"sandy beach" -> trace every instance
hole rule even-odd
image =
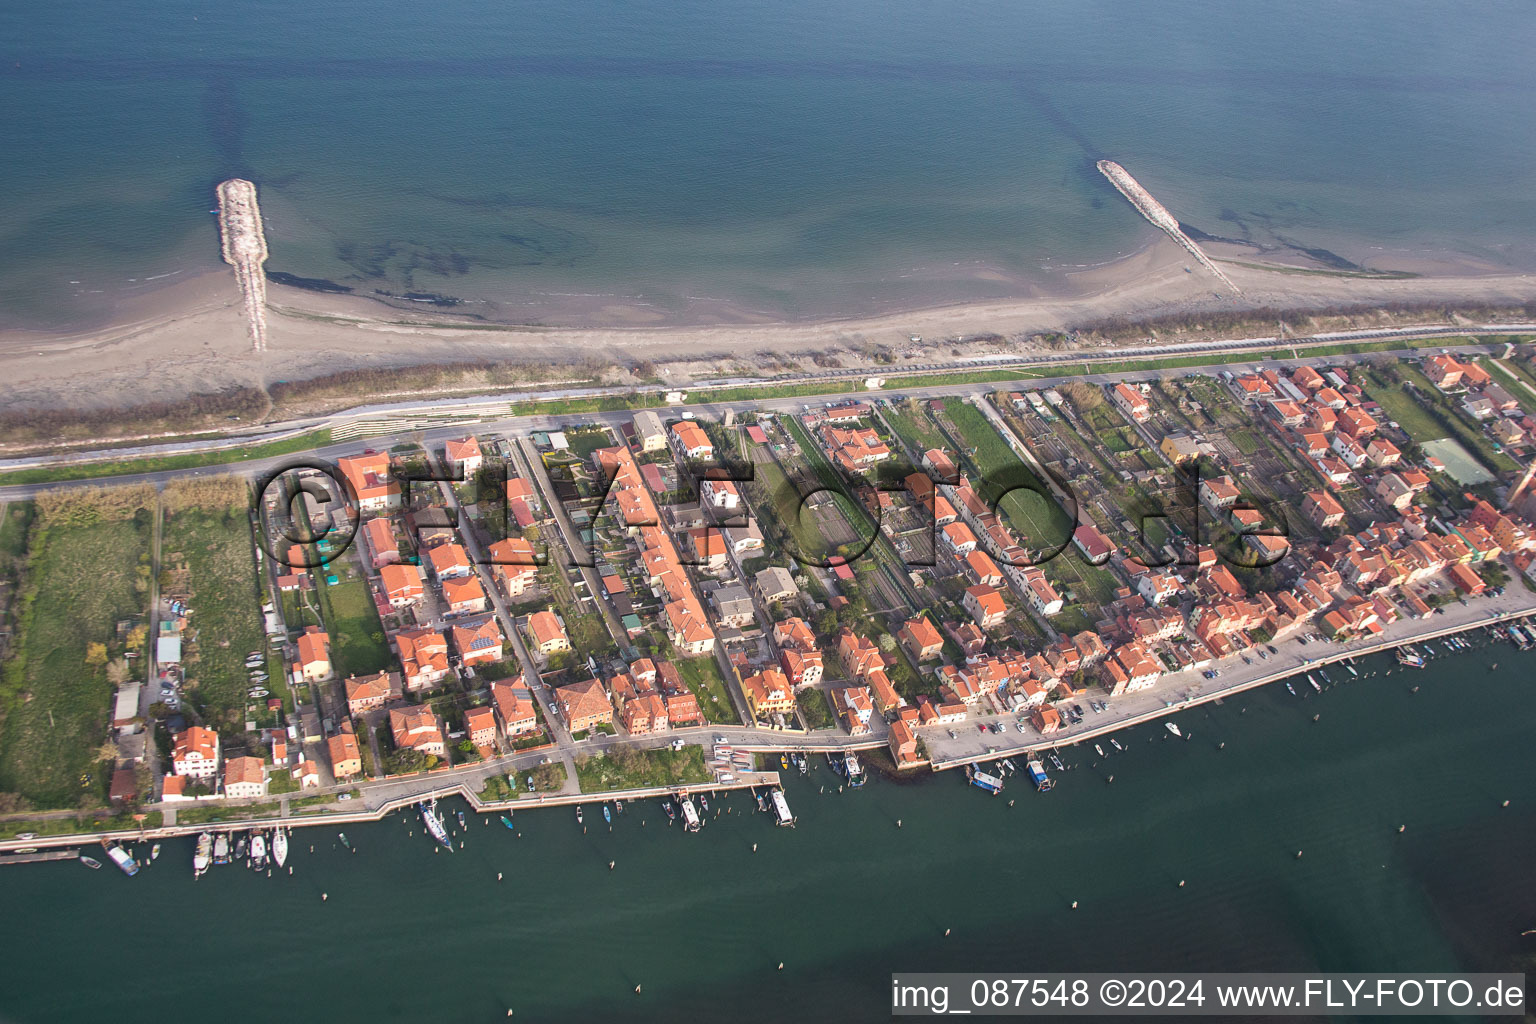
[[[7,369],[0,396],[7,407],[111,408],[248,385],[307,379],[350,368],[479,361],[592,364],[618,368],[648,359],[679,381],[696,372],[760,372],[767,353],[790,360],[835,351],[843,366],[858,364],[861,349],[887,345],[899,360],[950,356],[954,338],[988,334],[990,341],[962,346],[962,355],[1021,350],[1020,339],[1030,334],[1067,329],[1115,317],[1131,320],[1213,311],[1232,312],[1261,308],[1304,310],[1354,305],[1407,306],[1433,301],[1506,306],[1536,299],[1536,277],[1449,259],[1393,268],[1421,275],[1398,278],[1342,276],[1291,268],[1255,266],[1241,248],[1217,243],[1207,247],[1245,293],[1239,300],[1216,292],[1218,284],[1173,243],[1160,237],[1138,252],[1105,266],[1059,275],[1060,290],[1003,301],[963,304],[820,322],[728,323],[682,327],[632,326],[641,319],[636,311],[606,309],[605,323],[584,327],[503,326],[454,320],[450,315],[404,313],[365,297],[314,292],[272,283],[269,288],[269,352],[251,352],[234,277],[227,269],[203,274],[125,301],[114,326],[65,334],[17,331],[0,333],[0,356]]]

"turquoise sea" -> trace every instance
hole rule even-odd
[[[1330,251],[1345,261],[1383,267],[1444,253],[1500,267],[1536,267],[1535,19],[1526,0],[1447,5],[1424,0],[1369,0],[1348,4],[1173,0],[1162,3],[851,0],[435,3],[276,0],[231,6],[179,0],[140,5],[61,0],[0,8],[0,326],[69,327],[104,321],[121,298],[218,265],[211,190],[220,178],[246,174],[261,186],[275,272],[357,289],[458,297],[461,311],[534,322],[600,322],[605,305],[633,307],[661,321],[837,316],[1050,289],[1063,269],[1101,263],[1140,248],[1153,232],[1091,168],[1094,157],[1118,158],[1187,223],[1209,234]]]
[[[293,877],[264,878],[235,866],[192,880],[190,840],[168,843],[160,859],[133,879],[68,863],[6,868],[0,883],[1,1018],[19,1022],[156,1022],[198,1011],[231,1020],[446,1021],[539,1020],[873,1021],[887,1019],[892,971],[1196,970],[1259,971],[1536,971],[1536,901],[1530,857],[1536,841],[1532,659],[1501,643],[1405,672],[1384,655],[1361,659],[1359,679],[1334,665],[1331,689],[1292,697],[1280,684],[1176,715],[1187,742],[1154,723],[1120,733],[1124,753],[1069,749],[1053,792],[1038,795],[1017,775],[998,799],[967,786],[956,771],[903,784],[883,777],[841,794],[827,765],[786,781],[798,828],[776,830],[743,793],[713,801],[724,813],[695,836],[668,827],[657,801],[630,804],[609,833],[590,804],[585,836],[568,807],[515,811],[520,836],[472,816],[462,852],[435,854],[418,821],[403,815],[346,830],[358,853],[348,855],[328,828],[296,831]]]

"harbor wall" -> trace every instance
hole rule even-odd
[[[1242,295],[1241,291],[1209,257],[1182,229],[1177,219],[1118,163],[1106,159],[1098,161],[1097,167],[1143,216],[1185,249],[1208,271],[1218,278],[1234,295]]]

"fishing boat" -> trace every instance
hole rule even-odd
[[[515,826],[512,820],[509,816],[504,814],[500,816],[501,823],[509,830],[515,830]]]
[[[129,878],[135,876],[140,869],[137,861],[117,844],[110,844],[105,847],[107,855]]]
[[[796,755],[796,765],[800,773],[804,775],[808,773],[809,767],[808,758],[802,753]]]
[[[1094,748],[1097,754],[1102,758],[1107,756],[1101,744],[1095,743]]]
[[[1123,751],[1124,747],[1120,744],[1118,740],[1112,738],[1110,741],[1111,745],[1118,751]]]
[[[1004,785],[1002,779],[975,768],[973,765],[967,765],[966,770],[966,777],[971,784],[987,791],[995,796],[1000,793]]]
[[[285,864],[288,852],[288,839],[286,833],[281,827],[275,830],[272,842],[273,858],[277,867],[282,868]]]
[[[776,827],[791,827],[795,825],[796,819],[790,811],[784,794],[781,789],[775,789],[770,792]]]
[[[101,862],[85,854],[81,854],[78,858],[83,865],[93,870],[99,870],[102,866]]]
[[[1171,722],[1165,723],[1165,728],[1174,736],[1178,738],[1182,738],[1183,734],[1177,725]]]
[[[1286,689],[1294,696],[1297,694],[1292,683],[1288,679],[1285,683]]]
[[[1053,787],[1054,783],[1047,775],[1042,764],[1038,758],[1030,758],[1026,763],[1027,770],[1038,792],[1047,792]]]
[[[265,836],[259,831],[255,831],[250,842],[250,853],[252,864],[258,870],[265,868],[267,852]]]
[[[194,878],[199,877],[206,872],[211,862],[213,840],[210,833],[204,832],[197,837],[194,858]]]
[[[227,834],[221,832],[215,837],[213,849],[213,864],[218,865],[227,865],[230,861],[230,853],[229,838]]]
[[[611,824],[612,818],[611,812],[608,806],[606,804],[602,806],[602,812],[605,822]]]
[[[854,751],[848,751],[844,758],[845,769],[849,784],[854,789],[864,785],[867,779],[861,764]]]
[[[446,827],[436,809],[436,800],[423,802],[418,805],[422,819],[431,838],[441,846],[452,852],[453,846],[448,836]]]
[[[689,832],[699,832],[701,825],[701,821],[692,799],[688,797],[682,797],[679,802],[681,807],[684,829]]]
[[[1067,769],[1055,751],[1050,753],[1049,757],[1054,766],[1060,771],[1064,771]]]
[[[345,833],[339,831],[338,836],[339,840],[344,847],[350,850],[352,847]]]
[[[1421,668],[1425,667],[1425,659],[1411,647],[1405,645],[1397,650],[1396,655],[1398,663],[1406,667]]]
[[[247,840],[245,836],[241,835],[236,838],[234,853],[234,858],[237,860],[245,859],[247,852]]]

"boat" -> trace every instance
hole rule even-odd
[[[1032,781],[1039,792],[1047,792],[1053,787],[1054,783],[1047,775],[1042,764],[1038,758],[1031,758],[1025,763]]]
[[[670,799],[664,798],[662,802],[664,810],[668,817],[669,821],[675,820],[677,813]]]
[[[200,877],[210,867],[213,844],[211,833],[202,832],[197,839],[194,858],[194,878]]]
[[[1404,666],[1416,668],[1423,668],[1426,664],[1425,659],[1410,647],[1405,646],[1398,649],[1396,656],[1399,664]]]
[[[515,826],[512,820],[509,816],[504,814],[500,816],[500,820],[505,827],[510,830],[515,830]]]
[[[693,801],[690,797],[682,797],[679,802],[681,807],[685,830],[689,832],[696,832],[700,830],[701,821]]]
[[[863,769],[854,751],[848,751],[844,757],[845,772],[850,786],[856,788],[863,786],[867,779]]]
[[[1097,754],[1101,757],[1107,757],[1107,756],[1101,744],[1095,743],[1094,748]]]
[[[1306,676],[1307,681],[1316,692],[1320,693],[1322,688],[1310,672]]]
[[[781,753],[781,769],[787,771],[790,767],[787,755]]]
[[[420,813],[427,830],[432,839],[440,845],[452,852],[453,846],[448,836],[446,827],[436,809],[436,805],[435,801],[425,801],[419,804]]]
[[[758,805],[759,811],[766,813],[768,810],[768,805],[766,799],[762,794],[753,793],[753,795]]]
[[[796,755],[795,763],[799,771],[803,775],[807,774],[809,769],[808,758],[802,753]]]
[[[117,844],[106,845],[106,852],[109,858],[129,877],[135,876],[140,869],[135,859],[126,852]]]
[[[251,838],[250,847],[250,855],[253,866],[258,870],[264,869],[266,863],[267,853],[265,837],[260,831],[256,831]]]
[[[151,853],[151,861],[157,860],[161,850],[161,846],[159,842],[152,844]]]
[[[972,765],[966,765],[966,777],[971,784],[987,791],[995,796],[1001,792],[1004,784],[1002,779],[977,769]]]
[[[1110,741],[1111,745],[1118,751],[1122,751],[1125,749],[1117,740],[1112,738]]]
[[[214,839],[213,852],[213,864],[218,865],[225,865],[230,863],[230,851],[228,834],[220,832]]]
[[[277,867],[282,868],[285,864],[288,851],[288,840],[284,829],[278,828],[274,834],[272,844],[273,858]]]
[[[709,807],[707,796],[702,793],[699,798],[701,810],[705,813],[708,813]]]
[[[350,843],[345,833],[340,831],[338,834],[338,839],[345,848],[350,849],[352,848]]]
[[[99,870],[102,866],[101,862],[85,854],[81,854],[78,858],[80,863],[93,870]]]
[[[602,812],[605,822],[611,824],[612,818],[611,812],[608,806],[606,804],[602,806]]]
[[[461,829],[466,827],[466,818],[464,812],[461,810],[456,813],[457,819]]]
[[[781,789],[770,790],[770,795],[776,826],[783,827],[793,827],[796,821],[789,808],[784,794]]]
[[[1331,677],[1327,674],[1326,670],[1319,669],[1319,674],[1325,683],[1332,685]]]
[[[1354,677],[1358,677],[1359,673],[1352,664],[1346,664],[1345,666],[1348,672]]]
[[[613,803],[614,809],[617,814],[623,814],[623,808],[622,801],[616,798]]]
[[[1165,723],[1165,727],[1174,737],[1182,738],[1183,735],[1177,724],[1170,722]]]
[[[247,848],[247,841],[244,835],[237,837],[234,852],[234,859],[239,860],[246,858]]]

